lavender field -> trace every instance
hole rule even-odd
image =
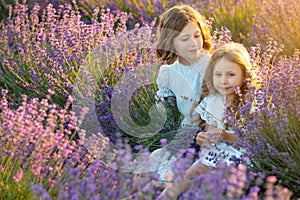
[[[240,163],[227,168],[221,165],[212,172],[195,178],[188,191],[182,194],[178,199],[214,199],[273,200],[300,199],[300,22],[300,0],[275,1],[271,0],[175,1],[168,0],[156,1],[85,0],[81,1],[60,0],[36,1],[31,0],[22,2],[3,0],[0,4],[1,11],[0,64],[0,199],[73,199],[123,199],[129,195],[137,173],[135,166],[148,158],[149,153],[173,140],[180,122],[175,113],[155,101],[155,94],[157,90],[156,79],[160,63],[156,58],[155,45],[157,28],[159,17],[166,9],[181,2],[192,5],[206,17],[213,37],[214,48],[232,41],[243,43],[250,53],[252,68],[256,81],[252,89],[252,94],[257,105],[253,114],[251,100],[240,109],[241,121],[231,121],[240,138],[240,145],[247,151],[247,157]],[[196,150],[189,148],[184,155],[178,159],[175,169],[177,175],[181,176],[190,164]],[[144,195],[145,199],[156,199],[160,191],[153,187],[145,187],[146,181],[139,183],[139,189]],[[153,174],[145,169],[140,176]],[[158,112],[157,106],[163,107],[164,112]]]

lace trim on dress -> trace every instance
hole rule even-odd
[[[218,122],[217,121],[221,119],[218,119],[210,113],[207,109],[207,98],[204,98],[202,102],[195,108],[195,112],[196,112],[201,115],[200,116],[202,120],[206,121],[206,123],[211,125],[218,126]]]
[[[160,97],[164,97],[175,96],[172,91],[165,87],[161,87],[157,93],[157,96]]]

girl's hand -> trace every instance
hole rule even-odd
[[[208,141],[208,137],[206,136],[206,132],[199,132],[196,137],[196,143],[201,146],[205,143],[209,142]]]
[[[216,142],[218,142],[222,133],[222,129],[216,128],[212,128],[214,129],[208,129],[207,132],[200,132],[197,134],[196,141],[200,146],[208,146],[206,147],[214,146]]]
[[[193,123],[199,121],[200,121],[200,115],[197,115],[197,117],[191,119],[192,124]]]

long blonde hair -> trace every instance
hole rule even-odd
[[[156,50],[157,56],[161,61],[165,61],[167,64],[171,64],[175,62],[177,58],[177,56],[175,53],[173,45],[173,40],[184,28],[188,23],[192,22],[196,22],[199,26],[202,33],[203,41],[203,48],[209,52],[212,50],[213,45],[211,37],[210,30],[207,25],[203,16],[193,8],[191,6],[184,4],[180,4],[182,5],[177,5],[173,7],[168,10],[161,16],[160,21],[158,28],[158,40],[156,46]]]
[[[201,102],[206,95],[213,94],[218,94],[218,92],[215,88],[213,84],[213,75],[214,69],[217,63],[223,58],[227,59],[227,60],[237,64],[241,67],[244,79],[244,80],[240,89],[240,93],[235,95],[235,97],[229,108],[234,114],[237,119],[240,117],[239,111],[239,107],[245,103],[245,95],[249,89],[249,85],[252,81],[251,66],[249,53],[246,49],[242,44],[238,43],[231,42],[224,45],[216,49],[212,54],[210,62],[207,68],[202,89],[202,95],[199,102]]]

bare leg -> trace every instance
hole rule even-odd
[[[207,166],[200,163],[190,167],[186,172],[184,178],[182,179],[177,180],[173,183],[168,184],[167,186],[162,192],[158,198],[159,199],[166,199],[167,197],[173,199],[177,199],[179,195],[183,192],[187,191],[189,186],[189,183],[191,183],[191,177],[206,173],[208,168]]]
[[[130,190],[130,194],[133,194],[137,192],[138,188],[139,185],[142,179],[142,177],[138,175],[136,176],[134,176],[133,180],[133,184],[131,189]]]
[[[131,200],[135,199],[137,200],[150,199],[148,198],[152,199],[152,196],[153,198],[155,194],[151,192],[154,191],[158,188],[164,188],[165,186],[165,184],[158,181],[152,180],[142,189],[143,191],[138,191],[137,189],[135,193],[131,193],[131,195],[124,198],[121,200]],[[150,191],[148,192],[150,193],[146,194],[147,196],[145,196],[145,192],[144,191]],[[149,198],[148,194],[149,195],[151,196]]]
[[[133,181],[132,188],[128,191],[130,191],[130,194],[134,194],[134,193],[138,192],[139,186],[141,184],[145,185],[143,184],[147,183],[147,185],[145,187],[151,183],[153,178],[152,177],[150,174],[145,174],[141,175],[138,175],[134,176]]]

